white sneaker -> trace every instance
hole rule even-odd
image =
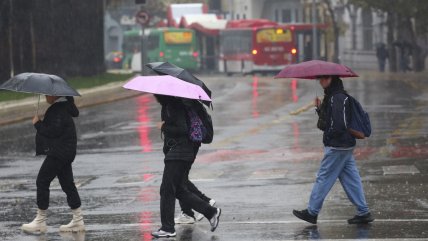
[[[170,233],[172,232],[167,232],[160,229],[157,231],[152,232],[152,236],[156,238],[167,238],[174,237],[176,236],[176,232]]]
[[[194,224],[195,222],[195,218],[191,217],[186,214],[182,212],[178,217],[174,219],[174,220],[176,224]]]
[[[31,223],[25,224],[22,225],[21,229],[26,232],[38,232],[45,233],[47,230],[46,219],[47,221],[47,211],[45,210],[38,209],[37,214],[37,215],[33,221]]]
[[[204,215],[199,213],[197,213],[196,218],[197,221],[201,221],[204,217]],[[212,198],[209,202],[210,206],[215,207],[216,201],[213,199]]]
[[[85,228],[82,213],[81,209],[82,208],[72,209],[73,217],[69,224],[65,225],[61,225],[59,229],[60,232],[76,232],[85,231]]]

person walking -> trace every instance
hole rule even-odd
[[[322,104],[318,98],[315,100],[319,117],[317,127],[323,131],[324,156],[311,193],[307,209],[299,211],[293,209],[293,214],[298,218],[313,224],[317,224],[317,219],[325,199],[327,195],[335,183],[338,178],[346,193],[349,200],[356,206],[357,214],[352,218],[348,220],[348,224],[363,224],[373,222],[374,220],[367,205],[360,176],[356,164],[353,153],[356,143],[355,137],[348,131],[347,124],[350,120],[350,109],[349,98],[343,86],[342,80],[337,76],[319,76],[320,85],[324,88],[325,95]]]
[[[60,225],[60,231],[84,231],[85,229],[81,208],[81,200],[73,179],[72,163],[75,159],[77,142],[76,130],[73,117],[78,117],[79,112],[74,102],[73,97],[46,96],[46,100],[50,105],[42,121],[36,114],[32,121],[37,132],[36,137],[36,155],[47,155],[39,171],[36,182],[37,190],[37,204],[38,208],[36,218],[30,223],[22,225],[22,230],[29,232],[47,232],[47,227],[46,223],[47,217],[47,210],[49,206],[50,185],[54,178],[57,176],[62,189],[66,193],[68,204],[73,214],[72,220],[66,225]]]
[[[182,211],[180,215],[174,219],[176,224],[193,224],[197,221],[201,221],[204,217],[204,215],[199,213],[195,217],[195,213],[190,206],[186,203],[180,201],[179,203]],[[197,188],[194,183],[187,179],[187,186],[188,190],[210,205],[214,207],[217,202],[213,199],[208,197]],[[197,113],[203,112],[202,108],[204,108],[199,101],[191,100],[182,100],[187,109],[193,110]],[[194,152],[195,150],[194,156],[196,157],[200,147],[200,143],[196,143],[194,147]],[[187,124],[190,125],[189,120]],[[193,161],[192,165],[195,162]]]
[[[376,55],[378,60],[379,70],[381,72],[385,72],[385,69],[386,61],[389,55],[385,45],[384,43],[379,43],[379,44],[376,49]]]
[[[164,142],[163,151],[165,155],[164,162],[165,163],[160,193],[161,198],[160,203],[161,220],[162,226],[158,231],[152,232],[152,236],[159,238],[176,236],[174,219],[175,203],[176,198],[198,212],[202,214],[209,220],[211,227],[211,232],[215,231],[218,226],[221,213],[221,209],[213,207],[192,192],[188,188],[188,175],[196,156],[197,151],[201,143],[192,142],[189,137],[189,124],[188,124],[186,107],[181,99],[175,97],[160,95],[155,95],[155,97],[162,107],[161,114],[162,123],[160,128],[164,137]]]

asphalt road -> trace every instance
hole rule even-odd
[[[316,116],[313,108],[300,108],[311,102],[316,95],[322,95],[322,91],[314,81],[275,80],[269,77],[207,77],[207,84],[213,91],[214,109],[212,113],[215,126],[215,138],[213,143],[202,147],[191,173],[191,178],[202,191],[216,200],[223,213],[220,225],[216,232],[210,233],[208,221],[204,220],[194,225],[177,226],[177,240],[296,240],[331,239],[428,240],[428,160],[427,85],[425,80],[413,81],[345,80],[345,86],[351,95],[359,99],[370,114],[373,127],[373,137],[359,142],[355,151],[369,205],[376,219],[372,225],[350,226],[345,221],[356,213],[338,182],[325,201],[317,226],[312,226],[297,219],[291,213],[292,209],[302,209],[306,207],[313,181],[322,156],[322,133],[316,129]],[[56,180],[51,184],[51,203],[48,214],[48,233],[43,235],[31,235],[20,232],[20,224],[33,220],[35,213],[36,176],[43,159],[34,155],[34,129],[29,121],[0,127],[0,240],[152,240],[150,232],[159,227],[159,189],[163,167],[162,140],[156,125],[160,118],[160,107],[150,94],[133,98],[82,109],[80,117],[76,119],[78,131],[78,155],[73,165],[75,178],[82,200],[87,232],[75,234],[60,234],[57,229],[71,218],[64,194]]]

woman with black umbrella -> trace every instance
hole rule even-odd
[[[74,102],[73,97],[46,96],[46,101],[51,105],[46,112],[43,121],[36,115],[33,119],[34,126],[37,131],[36,138],[36,155],[47,155],[41,167],[36,180],[37,190],[37,203],[38,209],[36,218],[30,223],[22,225],[22,230],[30,232],[47,232],[46,222],[47,216],[47,210],[49,206],[49,187],[54,178],[57,176],[62,189],[66,193],[68,204],[72,210],[73,218],[69,224],[60,226],[60,231],[84,231],[85,228],[81,211],[81,201],[73,179],[72,163],[76,155],[76,147],[77,143],[76,130],[73,118],[78,116],[79,112]]]

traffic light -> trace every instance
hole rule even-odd
[[[135,0],[135,3],[138,4],[146,4],[146,0]]]

